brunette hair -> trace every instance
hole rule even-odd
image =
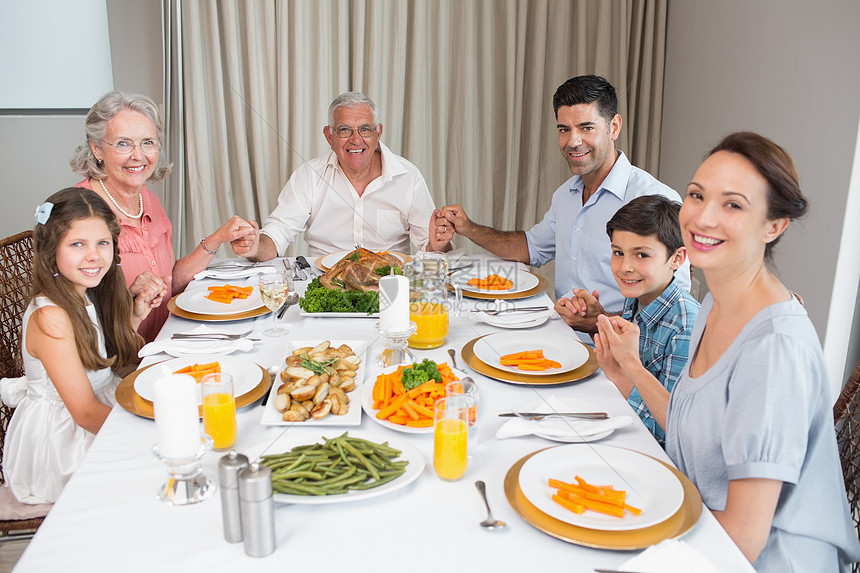
[[[618,100],[615,88],[604,77],[595,75],[583,75],[569,79],[558,87],[553,97],[553,108],[557,120],[558,117],[558,108],[596,102],[599,114],[608,121],[611,121],[618,112]]]
[[[795,166],[789,154],[783,148],[764,136],[751,132],[736,132],[727,136],[708,153],[707,158],[722,150],[740,155],[750,162],[756,170],[767,182],[767,219],[772,220],[780,218],[797,219],[803,217],[808,212],[808,202],[801,191]],[[773,258],[773,248],[781,237],[777,238],[765,246],[765,259],[770,263]]]
[[[81,362],[86,369],[93,371],[111,367],[115,369],[129,364],[135,359],[142,339],[131,326],[132,300],[121,269],[118,242],[120,226],[115,216],[105,201],[91,190],[73,187],[61,190],[46,200],[54,205],[46,222],[37,224],[34,230],[34,250],[32,300],[36,295],[44,296],[67,313],[71,321],[77,349]],[[85,305],[72,283],[59,272],[56,258],[58,246],[67,234],[73,222],[92,217],[100,218],[106,223],[113,240],[113,262],[98,285],[87,290],[88,298],[95,307],[104,333],[107,358],[98,354],[98,334],[86,311]]]
[[[611,240],[615,231],[625,231],[644,236],[654,236],[667,248],[667,260],[684,244],[679,222],[680,204],[659,195],[646,195],[635,198],[620,208],[606,224],[606,230]]]
[[[157,106],[153,100],[143,95],[113,91],[106,94],[90,108],[85,120],[85,130],[86,140],[84,144],[77,147],[69,163],[73,171],[88,178],[97,179],[104,179],[107,175],[103,168],[103,163],[97,160],[89,144],[91,141],[98,146],[102,145],[107,129],[107,125],[120,111],[129,110],[140,113],[155,125],[162,152],[165,145],[165,127],[158,110]],[[161,180],[171,172],[172,163],[168,164],[160,151],[157,166],[149,180],[155,182]]]

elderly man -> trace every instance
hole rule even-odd
[[[360,92],[347,92],[337,97],[329,106],[329,123],[322,131],[332,150],[326,155],[308,161],[295,171],[279,195],[278,204],[259,232],[231,242],[235,253],[253,260],[267,260],[282,254],[298,234],[304,232],[311,256],[352,249],[357,245],[370,249],[410,252],[410,241],[416,250],[444,250],[448,242],[428,237],[434,205],[425,181],[416,166],[394,153],[380,141],[383,129],[375,103]]]
[[[596,315],[605,311],[601,304],[615,314],[621,311],[624,299],[612,275],[610,264],[611,250],[605,224],[621,206],[638,196],[656,194],[681,202],[678,194],[646,172],[631,165],[624,153],[616,150],[615,142],[621,132],[622,118],[617,112],[617,96],[614,88],[604,77],[590,75],[574,77],[560,86],[553,97],[560,149],[574,176],[555,190],[550,208],[542,220],[528,231],[501,231],[472,222],[460,205],[447,206],[436,212],[430,234],[438,241],[449,239],[456,231],[497,256],[539,267],[556,258],[555,277],[556,309],[569,325],[584,333],[596,333]],[[679,283],[688,291],[690,286],[689,263],[685,262],[676,273]],[[573,291],[573,300],[566,297]],[[588,301],[586,309],[581,301]]]

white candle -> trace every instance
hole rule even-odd
[[[409,327],[409,281],[406,277],[398,275],[388,275],[380,278],[379,283],[380,315],[380,328],[383,332],[390,333],[406,332]]]
[[[159,456],[170,459],[181,459],[194,458],[201,445],[201,439],[196,382],[191,376],[182,374],[165,376],[156,380],[153,387],[153,403]]]

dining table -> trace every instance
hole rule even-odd
[[[152,419],[131,413],[119,404],[113,408],[80,465],[14,568],[15,573],[43,571],[83,572],[104,571],[344,571],[348,572],[415,571],[570,571],[616,570],[643,550],[599,549],[544,533],[521,516],[510,503],[505,490],[506,477],[513,466],[532,453],[563,445],[534,435],[498,439],[495,434],[507,419],[498,415],[553,400],[580,399],[593,403],[610,416],[630,416],[633,422],[586,446],[597,445],[633,450],[671,465],[670,459],[612,383],[600,370],[571,383],[535,385],[501,381],[477,372],[463,358],[463,348],[480,336],[502,332],[517,333],[538,345],[543,338],[565,337],[578,346],[578,337],[553,311],[543,324],[520,330],[499,328],[470,316],[470,310],[489,307],[493,300],[468,298],[452,303],[449,332],[443,346],[428,350],[410,349],[415,359],[452,363],[447,349],[454,349],[457,370],[476,380],[480,393],[477,421],[477,445],[470,448],[470,460],[464,476],[456,481],[441,481],[433,469],[433,435],[396,432],[364,412],[354,426],[325,426],[325,418],[318,423],[260,424],[267,407],[259,399],[238,409],[235,451],[256,455],[274,443],[312,443],[346,433],[371,440],[410,445],[423,456],[424,468],[414,481],[380,495],[357,500],[315,504],[274,502],[276,551],[263,558],[246,555],[242,542],[229,543],[224,538],[220,492],[196,504],[173,506],[158,499],[157,492],[167,476],[165,465],[153,455],[157,429]],[[250,318],[206,324],[214,330],[249,334],[251,349],[230,354],[266,368],[280,369],[293,347],[325,340],[363,342],[363,384],[372,384],[383,369],[374,363],[385,347],[374,318],[359,315],[354,317],[304,316],[297,304],[277,320],[269,313]],[[709,510],[702,506],[700,516],[680,540],[703,556],[718,572],[754,571]],[[194,331],[200,322],[171,314],[156,340],[169,340],[174,333]],[[474,483],[483,480],[492,514],[507,524],[503,529],[488,530],[479,526],[487,511]],[[203,472],[217,484],[219,462],[225,452],[209,451],[202,459]],[[543,291],[515,303],[552,308],[553,302]],[[270,337],[261,334],[275,321],[290,332],[286,336]],[[172,357],[160,352],[143,358],[140,369]],[[196,279],[188,289],[225,283],[214,278]],[[294,287],[301,294],[318,270],[312,269]],[[471,255],[476,261],[493,262],[492,256]],[[281,258],[265,264],[281,265]],[[256,285],[254,276],[243,280]]]

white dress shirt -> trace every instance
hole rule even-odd
[[[310,255],[314,256],[353,249],[358,245],[373,250],[389,250],[410,253],[410,241],[415,250],[424,250],[428,242],[429,223],[434,204],[423,176],[415,165],[394,153],[380,141],[379,146],[382,156],[382,175],[370,183],[360,197],[341,168],[335,152],[308,161],[295,171],[279,195],[278,204],[266,220],[261,232],[274,240],[278,254],[283,254],[298,233],[304,232]]]

